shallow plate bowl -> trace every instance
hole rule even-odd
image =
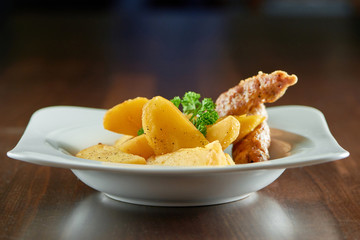
[[[331,161],[347,157],[349,153],[340,147],[330,132],[324,117],[320,111],[310,107],[300,106],[284,106],[268,108],[269,119],[272,141],[270,151],[271,161],[223,167],[171,167],[107,163],[77,158],[72,155],[82,149],[98,143],[113,144],[121,135],[103,129],[102,120],[106,110],[68,106],[56,106],[41,109],[34,113],[22,137],[14,149],[8,152],[9,157],[27,162],[48,166],[66,168],[70,169],[82,182],[114,199],[131,203],[158,206],[196,206],[217,204],[229,202],[241,199],[265,187],[274,181],[288,168],[307,166]],[[231,146],[225,150],[231,154]]]

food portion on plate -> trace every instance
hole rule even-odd
[[[249,115],[260,115],[267,118],[267,112],[264,103],[271,103],[283,96],[287,88],[297,83],[297,76],[293,75],[289,75],[283,71],[274,71],[272,74],[266,74],[260,71],[258,75],[241,81],[238,85],[221,94],[216,101],[216,109],[220,116],[236,115],[240,115],[244,114]],[[270,158],[268,149],[271,141],[270,136],[270,130],[266,120],[265,120],[249,134],[239,141],[234,142],[232,152],[235,163],[239,164],[265,161]]]
[[[98,161],[122,163],[171,166],[222,166],[263,161],[269,160],[270,132],[267,122],[267,113],[264,104],[274,102],[283,95],[288,87],[294,85],[297,81],[297,77],[282,71],[276,71],[270,74],[260,73],[256,76],[243,80],[239,84],[220,95],[216,100],[216,104],[209,98],[201,98],[200,94],[193,92],[187,92],[182,98],[176,97],[170,100],[157,96],[151,99],[140,97],[128,100],[115,106],[107,111],[104,116],[103,125],[105,129],[119,134],[119,139],[112,145],[105,145],[100,143],[82,150],[75,155],[78,157]],[[232,157],[223,151],[232,144]]]

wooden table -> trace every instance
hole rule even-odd
[[[21,14],[9,16],[8,21],[1,25],[0,50],[0,152],[0,239],[262,239],[360,239],[360,93],[360,42],[359,21],[351,18],[334,19],[326,18],[311,19],[252,16],[213,11],[196,13],[186,12],[147,11],[123,16],[115,12],[78,14]],[[170,98],[191,89],[212,98],[236,84],[239,80],[256,74],[259,70],[269,72],[280,69],[299,76],[299,84],[290,88],[284,97],[270,106],[295,104],[312,106],[322,111],[335,138],[350,154],[349,158],[329,163],[286,170],[282,176],[269,186],[243,200],[215,206],[180,208],[167,208],[140,206],[113,201],[83,184],[67,169],[53,168],[30,164],[8,158],[5,153],[13,148],[22,135],[32,113],[41,108],[54,105],[71,105],[101,108],[108,108],[124,100],[138,96],[150,97],[160,95]]]

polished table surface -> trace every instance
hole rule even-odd
[[[227,13],[212,10],[201,12],[151,10],[124,15],[116,11],[81,13],[45,13],[9,15],[0,25],[0,111],[0,239],[263,239],[360,239],[360,26],[357,18],[325,18],[275,17],[252,14]],[[341,146],[351,153],[346,159],[318,165],[288,169],[272,184],[243,200],[214,206],[178,208],[141,206],[113,201],[79,181],[70,170],[30,164],[8,158],[5,153],[14,147],[22,135],[33,112],[44,107],[56,105],[69,105],[99,108],[108,108],[124,100],[138,96],[150,97],[160,95],[169,98],[191,90],[213,98],[246,77],[254,75],[259,71],[269,72],[279,69],[298,75],[299,82],[278,101],[266,106],[291,105],[305,105],[314,107],[323,112],[333,135]]]

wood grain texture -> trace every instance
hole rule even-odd
[[[75,15],[21,15],[11,16],[1,33],[7,33],[0,40],[2,46],[7,45],[5,53],[0,56],[0,108],[2,112],[0,126],[0,239],[214,239],[360,239],[360,233],[360,100],[360,40],[355,19],[288,19],[257,17],[219,13],[203,13],[198,16],[178,13],[173,15],[150,11],[136,18],[109,14]],[[259,71],[270,72],[278,69],[296,74],[299,79],[298,84],[288,90],[285,96],[270,106],[294,104],[313,106],[324,113],[332,133],[342,147],[350,152],[350,158],[330,163],[301,168],[289,169],[271,185],[243,200],[227,204],[206,207],[182,208],[162,208],[132,205],[113,201],[83,184],[67,169],[45,167],[17,161],[6,157],[6,152],[13,148],[22,135],[32,113],[40,108],[55,105],[71,105],[101,108],[108,108],[126,99],[138,96],[150,97],[160,95],[170,98],[192,89],[215,99],[222,92],[238,83],[240,79],[254,75]]]

